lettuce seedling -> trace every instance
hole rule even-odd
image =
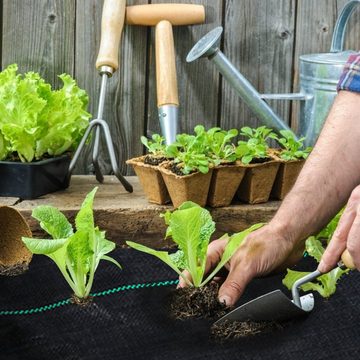
[[[198,171],[205,174],[208,173],[210,167],[213,165],[214,161],[209,154],[209,145],[206,131],[202,125],[199,125],[194,128],[195,135],[183,134],[178,134],[176,137],[176,142],[168,146],[166,152],[168,157],[174,158],[174,162],[181,171],[183,175],[186,175]]]
[[[242,127],[241,130],[240,135],[241,135],[249,139],[257,139],[259,144],[264,144],[265,146],[268,139],[272,139],[277,140],[277,135],[274,133],[272,129],[268,128],[265,126],[261,126],[253,129],[249,127]]]
[[[232,129],[228,131],[222,130],[216,127],[208,130],[207,133],[207,139],[209,146],[209,151],[214,160],[215,165],[218,165],[223,162],[232,162],[236,161],[237,157],[236,152],[236,147],[231,143],[231,139],[232,139],[238,135],[238,130]]]
[[[166,150],[165,138],[158,134],[153,134],[152,136],[152,140],[150,140],[144,136],[141,136],[141,140],[142,144],[146,147],[149,153],[155,156],[165,156]]]
[[[264,126],[262,126],[255,129],[251,129],[250,127],[245,127],[241,128],[240,135],[247,137],[249,139],[246,141],[240,140],[237,147],[235,151],[238,159],[242,160],[242,163],[247,164],[251,163],[255,159],[265,159],[269,157],[268,152],[269,147],[267,143],[267,139],[277,139],[277,135],[270,129]]]
[[[349,272],[349,269],[343,270],[337,267],[328,273],[320,276],[314,282],[310,282],[301,286],[302,291],[316,291],[323,297],[327,298],[335,293],[338,280],[345,274]],[[322,256],[325,250],[324,242],[328,244],[336,228],[341,215],[341,211],[320,233],[315,236],[312,236],[307,239],[305,245],[306,252],[318,262],[320,262]],[[283,284],[290,290],[295,282],[300,278],[310,273],[311,272],[304,272],[287,269],[287,274],[283,280]]]
[[[93,215],[93,201],[97,188],[94,188],[86,197],[75,219],[76,231],[74,232],[72,226],[61,212],[57,208],[50,206],[39,206],[34,209],[32,213],[33,217],[40,222],[41,228],[51,235],[53,239],[38,239],[23,237],[22,240],[30,251],[34,254],[46,255],[55,262],[65,279],[78,298],[85,298],[89,296],[93,282],[95,272],[99,264],[100,260],[106,260],[111,262],[121,269],[120,264],[112,258],[106,255],[110,252],[115,249],[115,243],[105,239],[105,232],[95,227]]]
[[[208,283],[215,275],[230,259],[241,244],[245,237],[254,230],[262,226],[262,224],[257,224],[242,232],[230,236],[221,260],[213,271],[205,278],[205,269],[207,254],[207,250],[210,239],[215,230],[215,225],[209,211],[192,202],[189,201],[184,203],[176,210],[172,212],[168,211],[163,215],[165,222],[168,226],[166,233],[166,237],[170,237],[178,247],[180,249],[175,253],[171,254],[166,251],[160,251],[152,249],[143,245],[128,241],[127,244],[134,249],[150,254],[159,258],[169,266],[182,277],[183,270],[187,270],[191,276],[191,281],[184,277],[184,279],[188,285],[196,287],[201,287]],[[229,236],[224,235],[224,238]]]
[[[280,158],[286,161],[301,159],[306,159],[312,149],[310,146],[302,150],[305,137],[303,137],[298,140],[296,140],[293,132],[288,130],[281,130],[280,133],[283,137],[276,139],[281,144],[283,148],[280,153]]]

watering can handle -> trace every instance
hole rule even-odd
[[[346,27],[349,19],[355,9],[356,5],[360,5],[360,0],[352,0],[346,4],[342,10],[340,15],[337,20],[335,25],[330,52],[339,52],[343,51],[345,34]]]

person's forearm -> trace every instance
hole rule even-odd
[[[291,241],[303,240],[310,235],[318,232],[345,203],[351,192],[360,182],[360,94],[345,91],[341,91],[337,97],[319,138],[311,154],[307,160],[293,188],[283,202],[270,224],[282,230]]]

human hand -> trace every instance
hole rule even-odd
[[[357,186],[352,192],[345,209],[340,219],[337,227],[329,244],[322,257],[318,267],[318,270],[323,273],[327,273],[335,267],[340,258],[343,251],[347,248],[352,258],[354,264],[357,269],[360,270],[360,186]]]
[[[297,262],[301,257],[303,253],[303,243],[300,243],[296,246],[270,223],[248,235],[241,246],[226,265],[229,273],[219,290],[219,302],[225,302],[227,306],[233,306],[241,296],[247,285],[254,277],[266,275],[275,270],[286,267]],[[220,239],[209,243],[207,255],[206,273],[210,272],[219,263],[227,243],[227,239]],[[179,287],[186,287],[185,281],[180,276],[179,283]],[[189,274],[185,272],[184,275],[189,278]]]

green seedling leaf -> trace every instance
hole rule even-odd
[[[322,256],[325,250],[321,243],[316,237],[312,236],[306,240],[306,250],[310,256],[314,258],[319,262],[320,262]]]
[[[118,268],[122,270],[122,266],[114,259],[108,256],[104,255],[102,257],[101,255],[101,260],[104,260],[112,263],[118,267]]]
[[[319,277],[316,281],[307,283],[301,286],[302,291],[316,291],[323,297],[328,298],[336,292],[336,285],[341,276],[349,272],[349,270],[343,270],[336,268],[330,272]],[[303,272],[295,271],[288,269],[286,277],[283,280],[283,284],[290,290],[295,282],[299,279],[311,273],[309,272]]]
[[[64,215],[56,208],[51,206],[44,205],[40,205],[34,209],[32,213],[32,217],[39,221],[42,229],[44,230],[55,239],[61,239],[70,237],[73,233],[73,229],[71,225]]]
[[[90,229],[94,229],[94,225],[93,212],[92,208],[95,194],[98,188],[99,187],[95,187],[86,197],[81,206],[80,210],[77,215],[75,219],[75,221],[76,227],[78,231],[82,231],[80,230],[86,231]]]
[[[126,244],[132,248],[139,251],[152,255],[158,258],[168,265],[171,268],[177,273],[182,276],[182,272],[181,271],[173,261],[170,255],[165,251],[160,251],[152,249],[146,246],[129,241],[126,241]]]
[[[326,274],[322,275],[314,281],[303,285],[301,288],[304,291],[316,291],[323,297],[329,297],[335,293],[338,280],[345,274],[349,273],[349,269],[343,270],[336,268]],[[313,257],[319,263],[325,250],[324,246],[322,244],[321,240],[325,240],[328,244],[337,226],[342,213],[341,210],[318,235],[309,237],[305,243],[305,249],[311,257]],[[290,291],[295,281],[310,273],[307,272],[301,272],[288,269],[287,274],[283,280],[283,283]]]
[[[310,146],[303,150],[303,144],[305,140],[305,137],[303,137],[298,140],[295,139],[295,135],[292,131],[288,130],[281,130],[280,133],[282,136],[282,138],[275,138],[278,142],[283,148],[280,154],[280,158],[286,161],[301,159],[306,159],[308,156],[312,148]]]
[[[183,252],[188,266],[187,270],[189,271],[195,287],[199,287],[204,274],[206,262],[206,257],[207,247],[211,236],[215,230],[215,224],[212,220],[210,213],[196,204],[187,201],[182,207],[172,213],[169,224],[173,240]]]
[[[40,254],[47,255],[51,254],[55,252],[59,249],[63,247],[68,244],[69,240],[70,239],[36,239],[32,238],[22,237],[22,240],[28,249],[34,254]]]
[[[247,229],[239,233],[234,234],[230,237],[226,246],[223,254],[221,260],[216,267],[201,284],[200,286],[203,286],[209,282],[223,267],[231,258],[240,246],[244,240],[250,233],[263,226],[263,223],[259,223],[254,225]],[[227,237],[227,234],[222,237]]]

